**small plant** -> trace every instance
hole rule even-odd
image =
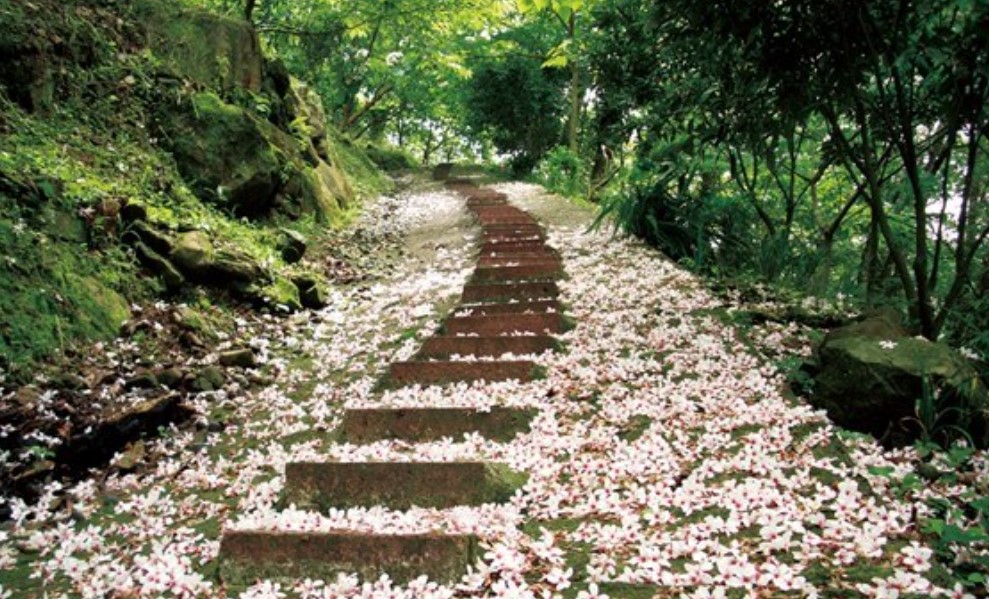
[[[536,174],[539,181],[553,192],[569,197],[584,197],[588,191],[588,177],[584,163],[578,155],[566,147],[558,146],[550,151],[538,165]]]
[[[953,564],[962,584],[969,588],[982,588],[989,578],[989,557],[984,550],[989,544],[989,497],[968,493],[966,497],[959,498],[958,502],[952,502],[945,498],[934,498],[929,502],[936,516],[925,521],[923,528],[924,532],[933,536],[935,553],[943,562]]]
[[[921,380],[921,394],[915,404],[915,416],[910,419],[917,427],[919,441],[926,444],[935,444],[943,448],[951,448],[959,441],[963,441],[969,446],[975,445],[969,430],[971,415],[967,400],[956,393],[948,393],[943,387],[932,382],[928,375],[922,375]]]

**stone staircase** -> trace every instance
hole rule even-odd
[[[535,362],[513,358],[561,348],[554,335],[567,327],[557,297],[556,279],[563,274],[558,253],[546,244],[543,228],[527,213],[509,204],[505,195],[462,180],[450,180],[446,185],[464,196],[482,228],[482,245],[475,272],[464,288],[459,306],[411,360],[391,364],[381,386],[436,385],[478,381],[532,380],[538,372]],[[229,585],[245,585],[264,578],[333,578],[336,574],[354,572],[372,581],[385,572],[398,583],[425,575],[436,582],[456,582],[479,557],[478,538],[469,534],[377,534],[350,532],[231,530],[223,534],[220,550],[220,576]],[[455,462],[298,462],[286,464],[283,503],[323,513],[331,509],[386,507],[401,511],[411,507],[446,508],[507,502],[524,483],[526,476],[498,463],[463,461]],[[506,442],[527,431],[535,413],[533,409],[502,407],[480,410],[465,408],[379,408],[346,409],[338,434],[342,441],[361,445],[383,440],[399,440],[411,443],[435,441],[475,433],[493,441]]]

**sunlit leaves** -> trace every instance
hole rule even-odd
[[[547,58],[542,65],[545,68],[562,68],[567,66],[569,62],[569,58],[568,54],[572,46],[572,39],[565,39],[551,50]]]

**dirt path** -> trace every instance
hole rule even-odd
[[[324,311],[249,325],[252,344],[272,385],[252,392],[224,391],[198,399],[199,430],[175,432],[148,446],[149,465],[50,492],[41,502],[14,506],[15,521],[0,531],[0,597],[73,596],[412,597],[891,596],[950,596],[943,570],[915,523],[933,515],[924,491],[906,490],[896,483],[913,468],[911,452],[884,452],[870,439],[839,433],[819,414],[788,396],[771,360],[808,351],[785,329],[760,328],[743,337],[723,317],[735,307],[710,295],[698,280],[639,243],[585,230],[592,215],[526,185],[508,184],[484,194],[466,190],[487,232],[472,223],[465,196],[443,191],[417,192],[372,204],[357,229],[409,244],[379,275],[334,291]],[[970,461],[975,476],[989,476],[989,463],[979,454]],[[558,265],[567,276],[547,282]],[[527,210],[539,227],[512,209]]]

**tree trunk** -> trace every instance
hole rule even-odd
[[[865,303],[867,308],[874,308],[876,304],[878,284],[878,279],[880,275],[879,246],[880,229],[877,216],[875,211],[871,211],[871,216],[867,239],[864,249],[861,270],[861,282],[866,292]]]
[[[246,0],[244,12],[245,20],[249,22],[249,23],[253,23],[253,13],[256,6],[257,0]]]
[[[579,149],[579,123],[581,112],[582,93],[580,77],[580,67],[578,61],[572,56],[568,62],[570,70],[570,108],[567,126],[567,141],[568,147],[575,155]],[[570,15],[568,26],[568,37],[571,42],[571,48],[575,43],[576,21],[576,13]]]

